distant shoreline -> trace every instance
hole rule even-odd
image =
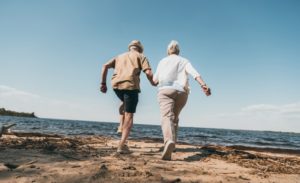
[[[0,108],[0,115],[3,116],[9,116],[24,117],[28,117],[37,118],[37,116],[35,116],[34,112],[30,113],[23,112],[19,112],[8,110],[7,110],[4,108]]]

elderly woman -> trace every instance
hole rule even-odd
[[[155,74],[153,79],[155,83],[158,83],[158,99],[160,107],[161,119],[162,130],[164,139],[164,150],[162,156],[162,160],[171,160],[171,155],[174,150],[177,136],[177,131],[179,119],[179,115],[186,103],[188,98],[189,90],[188,75],[191,75],[200,85],[207,96],[211,95],[210,89],[205,83],[198,72],[194,69],[190,62],[185,58],[179,56],[180,49],[177,41],[171,41],[167,49],[168,56],[162,59],[159,63]]]

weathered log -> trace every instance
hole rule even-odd
[[[16,125],[17,124],[12,124],[7,126],[3,125],[1,128],[0,135],[1,138],[2,136],[2,134],[6,134],[9,133],[9,128],[10,128]]]
[[[8,129],[10,128],[16,125],[17,124],[12,124],[10,125],[5,126],[3,125],[0,131],[0,137],[5,134],[6,135],[13,135],[19,137],[55,137],[59,138],[61,137],[60,135],[52,134],[47,134],[32,132],[13,132]]]
[[[8,132],[10,133],[6,133],[6,135],[13,135],[19,137],[50,137],[59,138],[63,137],[61,135],[53,134],[45,134],[41,133],[29,132]]]

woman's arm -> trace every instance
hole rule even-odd
[[[200,75],[195,78],[195,79],[200,85],[203,90],[204,93],[208,96],[212,95],[211,94],[211,92],[210,88],[209,88],[201,77]]]
[[[199,73],[197,72],[191,64],[191,63],[188,62],[186,66],[186,70],[189,74],[193,76],[196,81],[198,82],[203,90],[204,93],[208,96],[212,95],[211,94],[211,91],[209,87],[206,84]]]
[[[155,82],[153,79],[153,74],[151,70],[152,69],[148,69],[144,71],[146,72],[145,73],[147,77],[147,78],[149,81],[153,86],[157,86],[158,82]]]

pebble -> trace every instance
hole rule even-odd
[[[33,165],[28,166],[31,168],[37,168],[35,167],[37,166]]]
[[[11,170],[15,169],[19,167],[19,165],[10,163],[4,163],[4,167],[5,166]]]
[[[130,165],[131,166],[124,167],[123,170],[136,170],[136,168],[134,166]]]

